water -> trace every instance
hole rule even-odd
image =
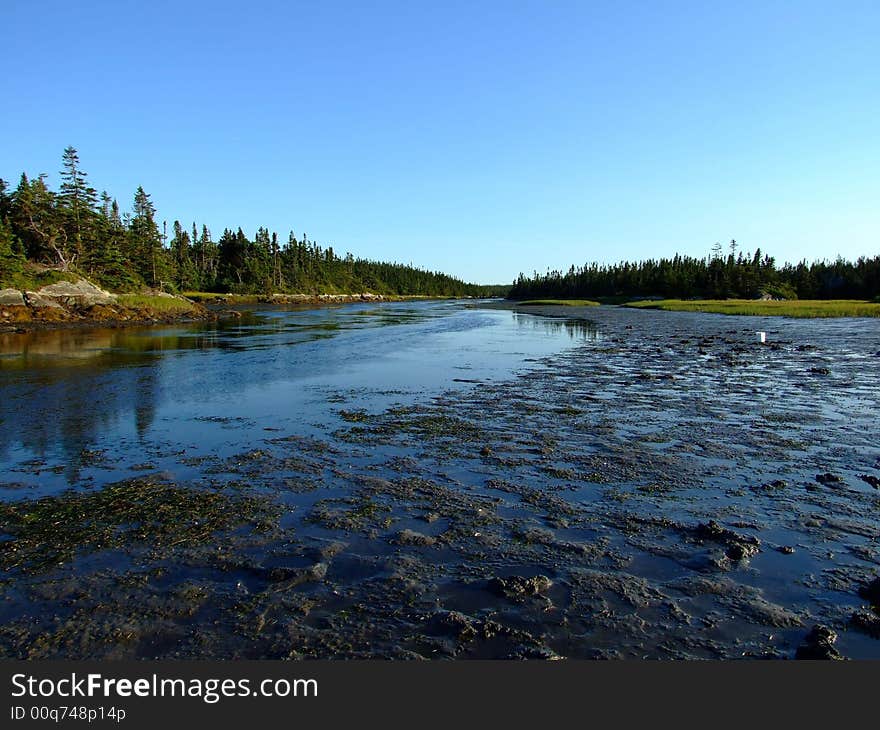
[[[145,329],[0,335],[0,656],[66,657],[791,657],[814,624],[830,626],[841,635],[836,646],[847,656],[880,658],[879,619],[858,591],[878,574],[880,338],[877,320],[793,320],[592,308],[561,318],[445,301],[300,310],[254,308],[237,321]]]
[[[0,460],[20,490],[0,492],[0,499],[19,498],[22,488],[37,497],[65,488],[106,483],[147,462],[175,477],[190,475],[178,462],[180,456],[228,455],[241,447],[241,431],[286,430],[311,434],[328,427],[339,407],[327,398],[336,393],[356,393],[363,407],[379,408],[465,386],[468,382],[508,377],[528,359],[548,355],[596,333],[584,327],[505,312],[465,309],[460,304],[430,302],[410,304],[355,305],[312,310],[252,309],[240,320],[183,326],[124,330],[58,331],[0,335]],[[113,457],[98,469],[81,466],[83,461],[94,460],[96,452]]]

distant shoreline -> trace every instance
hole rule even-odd
[[[849,317],[872,318],[880,317],[880,303],[858,300],[658,300],[653,299],[609,304],[579,300],[516,301],[510,299],[481,305],[488,308],[505,309],[544,316],[567,317],[590,317],[590,311],[598,305],[677,312],[696,312],[734,316],[766,316],[816,319]]]
[[[189,292],[184,296],[176,296],[160,293],[137,295],[112,295],[105,292],[107,298],[87,306],[72,304],[64,299],[47,297],[39,292],[31,292],[31,303],[27,300],[25,292],[21,292],[21,303],[13,304],[0,300],[0,333],[27,333],[37,331],[137,327],[205,321],[241,317],[241,312],[234,307],[260,305],[314,309],[330,306],[358,303],[375,303],[456,299],[457,297],[416,295],[383,295],[368,293],[342,294],[287,294],[245,295],[203,292]],[[18,291],[13,289],[4,289],[0,293]]]

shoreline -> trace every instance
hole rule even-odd
[[[727,317],[766,317],[796,319],[814,319],[847,318],[868,319],[880,317],[880,303],[857,300],[802,300],[780,301],[745,300],[640,300],[620,303],[599,303],[599,307],[610,307],[634,310],[647,310],[656,312],[717,314]],[[577,303],[583,300],[573,300],[570,304],[561,299],[559,303],[528,304],[515,300],[505,300],[478,305],[486,308],[506,310],[543,316],[577,319],[588,319],[598,308],[596,304],[584,305]]]
[[[64,330],[116,329],[121,328],[203,321],[211,321],[220,318],[220,314],[209,310],[197,304],[191,310],[178,312],[162,313],[147,309],[121,308],[108,312],[106,307],[101,305],[102,311],[98,314],[87,311],[66,310],[62,313],[55,312],[51,318],[34,317],[32,313],[10,312],[11,307],[0,307],[0,333],[24,334],[41,331]]]
[[[163,294],[143,297],[153,302],[142,305],[125,305],[114,300],[87,306],[79,306],[56,302],[50,305],[30,306],[26,304],[9,305],[0,303],[0,333],[24,334],[39,331],[138,327],[167,324],[179,324],[241,317],[242,313],[233,307],[260,305],[317,309],[329,306],[359,303],[375,303],[456,299],[449,296],[353,294],[294,294],[248,295],[199,293],[193,298]]]

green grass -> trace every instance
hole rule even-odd
[[[231,302],[241,304],[258,303],[266,295],[252,294],[238,294],[211,292],[192,291],[181,292],[185,297],[197,302],[213,301],[220,297],[224,298]]]
[[[157,312],[166,313],[188,312],[194,308],[192,303],[182,299],[149,295],[125,294],[119,296],[117,301],[119,305],[133,309],[150,309]]]
[[[36,270],[27,267],[24,271],[0,280],[0,289],[7,288],[12,288],[24,291],[35,291],[43,287],[63,281],[75,282],[80,276],[70,272],[63,272],[53,269]]]
[[[599,302],[590,300],[574,299],[546,299],[544,300],[529,300],[517,302],[518,306],[577,306],[581,307],[590,306],[599,306]]]
[[[773,301],[732,299],[726,300],[685,300],[669,299],[667,300],[651,300],[631,302],[624,305],[628,307],[672,311],[693,311],[731,315],[774,316],[782,316],[802,318],[852,317],[880,317],[880,303],[875,303],[857,300],[791,300]]]

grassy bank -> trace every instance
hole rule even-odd
[[[574,307],[593,306],[599,306],[599,302],[590,300],[574,299],[539,299],[537,300],[530,300],[515,302],[520,306],[570,306]]]
[[[770,316],[782,316],[804,318],[850,317],[880,317],[880,303],[876,303],[857,300],[793,300],[773,301],[728,299],[730,300],[685,300],[669,299],[667,300],[651,300],[631,302],[624,305],[628,307],[672,311],[692,311],[733,315]]]
[[[196,307],[190,302],[180,298],[164,296],[133,294],[123,294],[118,297],[117,301],[119,305],[129,309],[141,311],[146,310],[168,315],[182,314],[193,311]]]

